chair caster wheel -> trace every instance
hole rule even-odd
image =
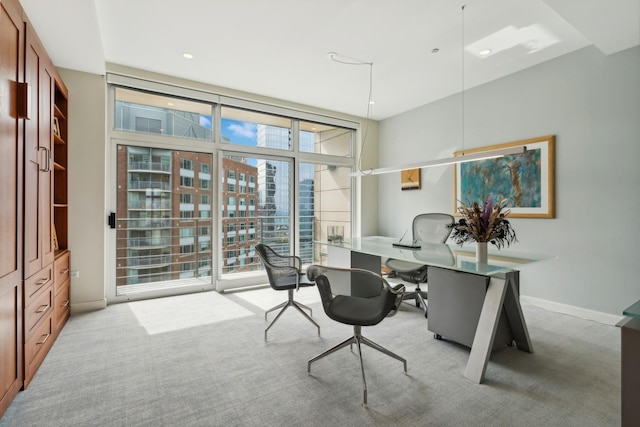
[[[438,340],[442,340],[442,336],[439,334],[435,334],[434,332],[434,339]]]

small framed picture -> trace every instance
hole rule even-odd
[[[421,168],[416,168],[414,169],[409,169],[401,171],[401,188],[404,192],[404,190],[415,190],[421,188]]]
[[[52,227],[52,239],[54,250],[59,250],[59,244],[56,229],[54,224]]]
[[[53,121],[53,132],[56,136],[60,137],[60,131],[59,122],[58,118],[54,116]]]

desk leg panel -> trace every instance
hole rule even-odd
[[[482,383],[493,345],[507,289],[507,280],[503,278],[491,277],[483,305],[464,376],[478,383]]]
[[[329,246],[327,252],[327,263],[329,266],[341,268],[359,268],[368,270],[380,275],[381,271],[381,258],[380,256],[361,253],[345,248]]]
[[[504,304],[505,309],[513,337],[516,343],[517,349],[531,353],[533,353],[533,348],[520,302],[519,292],[518,291],[516,285],[517,272],[506,273],[507,287]]]

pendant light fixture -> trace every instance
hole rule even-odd
[[[400,171],[408,169],[433,167],[438,166],[442,166],[480,160],[502,157],[508,155],[514,155],[526,153],[526,147],[520,146],[481,152],[482,153],[466,154],[445,158],[399,165],[365,170],[352,173],[351,176],[361,176],[376,175]]]
[[[462,5],[462,86],[461,90],[462,104],[462,144],[463,146],[461,155],[451,157],[392,166],[362,170],[358,163],[358,171],[350,174],[350,176],[363,176],[385,174],[410,169],[442,166],[501,157],[509,155],[514,155],[523,154],[527,151],[525,146],[512,147],[501,149],[486,151],[480,153],[464,154],[464,121],[465,109],[464,98],[465,94],[464,69],[465,42],[464,27],[464,12],[466,5]]]

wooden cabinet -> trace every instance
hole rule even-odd
[[[19,6],[14,3],[0,2],[0,200],[0,366],[0,418],[23,385],[23,317],[22,254],[23,132],[24,120],[18,115],[19,91],[24,79],[23,59],[24,43],[24,27]]]
[[[54,267],[52,263],[24,281],[24,358],[24,382],[23,387],[27,388],[54,341],[52,337],[53,331],[52,326],[54,279]]]
[[[0,418],[19,390],[27,387],[69,316],[70,274],[70,254],[68,249],[67,176],[67,90],[17,0],[0,0],[0,266]]]
[[[25,53],[25,82],[30,88],[30,98],[31,119],[25,121],[24,144],[24,273],[24,343],[25,347],[24,378],[24,389],[28,386],[52,344],[53,282],[54,243],[53,236],[53,204],[54,165],[53,140],[55,70],[33,28],[27,20],[26,24]]]
[[[53,247],[56,252],[56,257],[68,249],[68,164],[67,141],[68,130],[67,125],[67,88],[58,80],[56,80],[54,89],[53,134],[53,149],[54,193],[53,208],[54,210]]]
[[[24,331],[25,347],[24,351],[25,357],[24,388],[26,388],[29,384],[50,348],[53,343],[52,337],[54,332],[52,319],[53,307],[53,287],[51,281],[49,285],[41,287],[39,291],[30,298],[25,300],[26,304],[24,311]]]
[[[31,119],[25,121],[24,178],[24,278],[26,279],[37,273],[42,269],[53,262],[54,250],[52,235],[53,213],[53,161],[52,157],[53,137],[52,126],[53,122],[54,68],[31,25],[26,22],[25,72],[25,81],[30,89],[30,101]]]
[[[66,322],[70,315],[70,252],[66,251],[56,258],[54,264],[54,295],[53,299],[54,309],[54,332],[56,337]]]

